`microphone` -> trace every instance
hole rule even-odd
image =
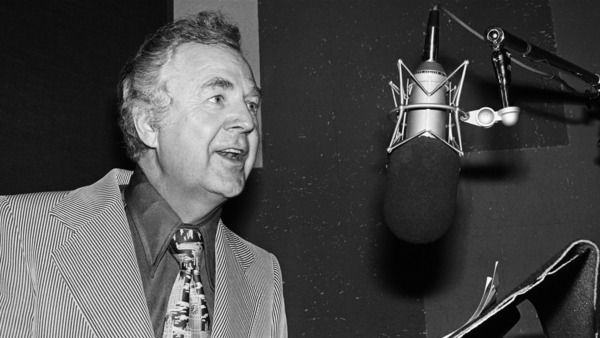
[[[454,120],[450,112],[455,106],[452,97],[452,91],[445,70],[437,61],[439,33],[439,8],[435,6],[430,10],[422,61],[414,74],[407,72],[411,75],[406,92],[400,78],[400,88],[395,88],[404,104],[397,105],[398,119],[392,141],[388,149],[389,155],[387,168],[383,207],[385,223],[396,237],[409,243],[422,244],[433,242],[442,237],[453,223],[455,212],[457,191],[460,168],[459,154],[463,152],[458,129],[458,146],[454,137],[453,128],[458,128],[458,110],[454,110]],[[399,68],[402,75],[403,65],[399,59]],[[463,70],[463,80],[466,61]]]

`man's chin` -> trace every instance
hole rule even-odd
[[[235,183],[231,182],[231,183],[224,186],[220,189],[220,193],[224,198],[228,199],[233,198],[240,195],[243,191],[245,186],[245,179],[238,179]]]
[[[208,185],[207,190],[228,199],[240,195],[245,187],[246,181],[247,181],[245,172],[242,170],[225,170],[221,169],[214,174],[203,178]]]

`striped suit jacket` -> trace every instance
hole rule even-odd
[[[0,337],[154,337],[130,231],[118,185],[128,184],[131,172],[118,169],[114,169],[95,184],[69,192],[52,192],[4,196],[0,197]],[[220,222],[215,241],[216,260],[215,311],[213,321],[213,337],[287,337],[287,329],[280,266],[275,256],[240,238]]]

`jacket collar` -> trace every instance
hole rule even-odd
[[[57,204],[51,212],[51,214],[59,218],[67,226],[73,230],[77,230],[86,221],[105,212],[107,208],[117,205],[122,205],[122,198],[119,189],[119,185],[127,184],[133,172],[120,169],[113,169],[98,181],[91,185],[85,186],[70,192],[62,201]]]

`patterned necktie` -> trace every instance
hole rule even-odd
[[[167,316],[164,329],[163,338],[201,338],[210,337],[210,322],[208,314],[208,310],[203,288],[200,279],[199,263],[202,256],[203,244],[202,236],[196,229],[182,228],[175,233],[171,242],[172,253],[180,264],[180,271],[174,284],[169,300]]]

